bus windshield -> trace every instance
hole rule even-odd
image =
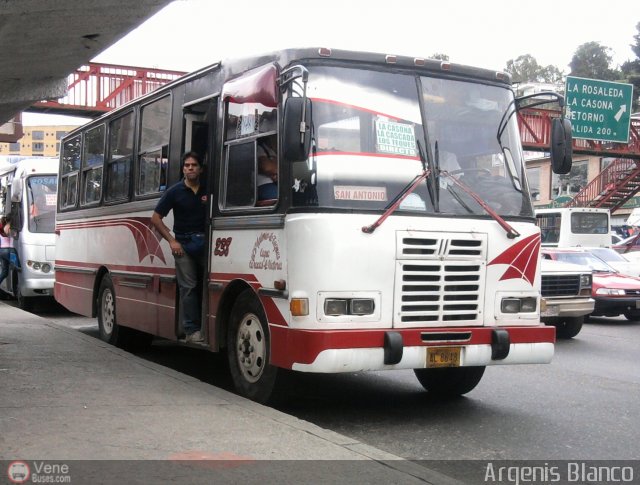
[[[364,210],[382,210],[423,168],[420,151],[424,152],[432,172],[431,179],[419,187],[402,202],[398,211],[460,215],[486,215],[485,210],[467,193],[450,179],[454,177],[477,194],[499,215],[533,217],[533,211],[523,174],[521,150],[515,116],[509,117],[498,141],[499,126],[506,111],[512,108],[513,95],[508,88],[454,80],[430,78],[400,73],[310,65],[307,93],[312,103],[312,155],[308,161],[295,163],[293,167],[293,204]]]
[[[57,177],[54,175],[41,175],[39,176],[32,176],[27,179],[28,217],[28,227],[30,232],[35,233],[53,233],[55,229],[55,216],[57,192]]]

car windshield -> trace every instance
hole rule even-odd
[[[576,264],[590,269],[596,272],[615,272],[617,271],[602,260],[595,256],[586,252],[571,252],[563,253],[561,252],[556,254],[556,259],[560,261]]]
[[[486,215],[486,211],[467,193],[450,180],[454,177],[477,194],[500,216],[534,216],[523,174],[519,137],[515,116],[510,116],[498,142],[497,136],[504,113],[512,107],[513,94],[507,87],[454,80],[429,78],[410,74],[310,65],[307,94],[312,103],[312,155],[309,160],[293,164],[293,205],[370,210],[382,210],[426,165],[432,169],[430,178],[403,201],[398,210],[422,213],[441,213],[455,215]]]
[[[606,248],[594,248],[589,250],[592,253],[598,257],[606,262],[622,262],[627,263],[629,261],[619,254],[619,253],[612,249]]]

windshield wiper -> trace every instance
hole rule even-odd
[[[441,170],[440,174],[445,176],[470,196],[505,230],[508,238],[513,239],[521,235],[499,215],[477,194],[465,184],[445,170]]]
[[[427,186],[434,212],[439,212],[439,203],[438,184],[436,178],[439,171],[438,152],[438,144],[436,140],[435,145],[435,161],[438,170],[434,169],[434,163],[430,157],[428,159],[426,156],[420,140],[416,140],[418,151],[424,172],[428,171],[434,176],[427,179]]]
[[[428,177],[431,171],[428,169],[423,169],[423,172],[415,177],[410,183],[405,186],[387,206],[384,212],[375,222],[370,225],[362,227],[362,232],[369,234],[373,233],[377,227],[378,227],[397,209],[407,196],[413,192],[420,183]]]

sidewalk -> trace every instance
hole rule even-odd
[[[33,470],[36,460],[70,464],[84,479],[78,482],[71,473],[71,483],[85,483],[90,476],[93,483],[122,483],[123,477],[116,477],[118,471],[126,474],[126,483],[161,483],[176,480],[185,483],[201,480],[229,483],[241,480],[246,483],[414,483],[454,484],[454,480],[429,469],[281,412],[245,399],[191,377],[142,359],[77,331],[59,325],[0,302],[0,460],[5,460],[0,475],[6,481],[6,465],[15,460],[23,460]]]

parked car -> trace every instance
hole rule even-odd
[[[612,248],[626,257],[631,261],[640,260],[640,237],[637,233],[624,239],[617,243],[613,244]]]
[[[618,272],[602,260],[584,249],[573,248],[569,249],[542,249],[543,258],[576,264],[593,271],[592,282],[592,297],[596,302],[591,316],[614,316],[623,315],[630,320],[640,320],[640,278],[625,275]]]
[[[581,330],[585,316],[593,312],[595,302],[591,297],[592,275],[591,271],[579,266],[543,258],[541,265],[541,293],[542,297],[541,308],[541,320],[547,325],[552,325],[556,327],[556,337],[564,339],[568,339],[577,335]]]
[[[633,262],[626,258],[625,256],[610,248],[583,248],[604,261],[618,271],[623,274],[636,277],[640,277],[640,262]]]

